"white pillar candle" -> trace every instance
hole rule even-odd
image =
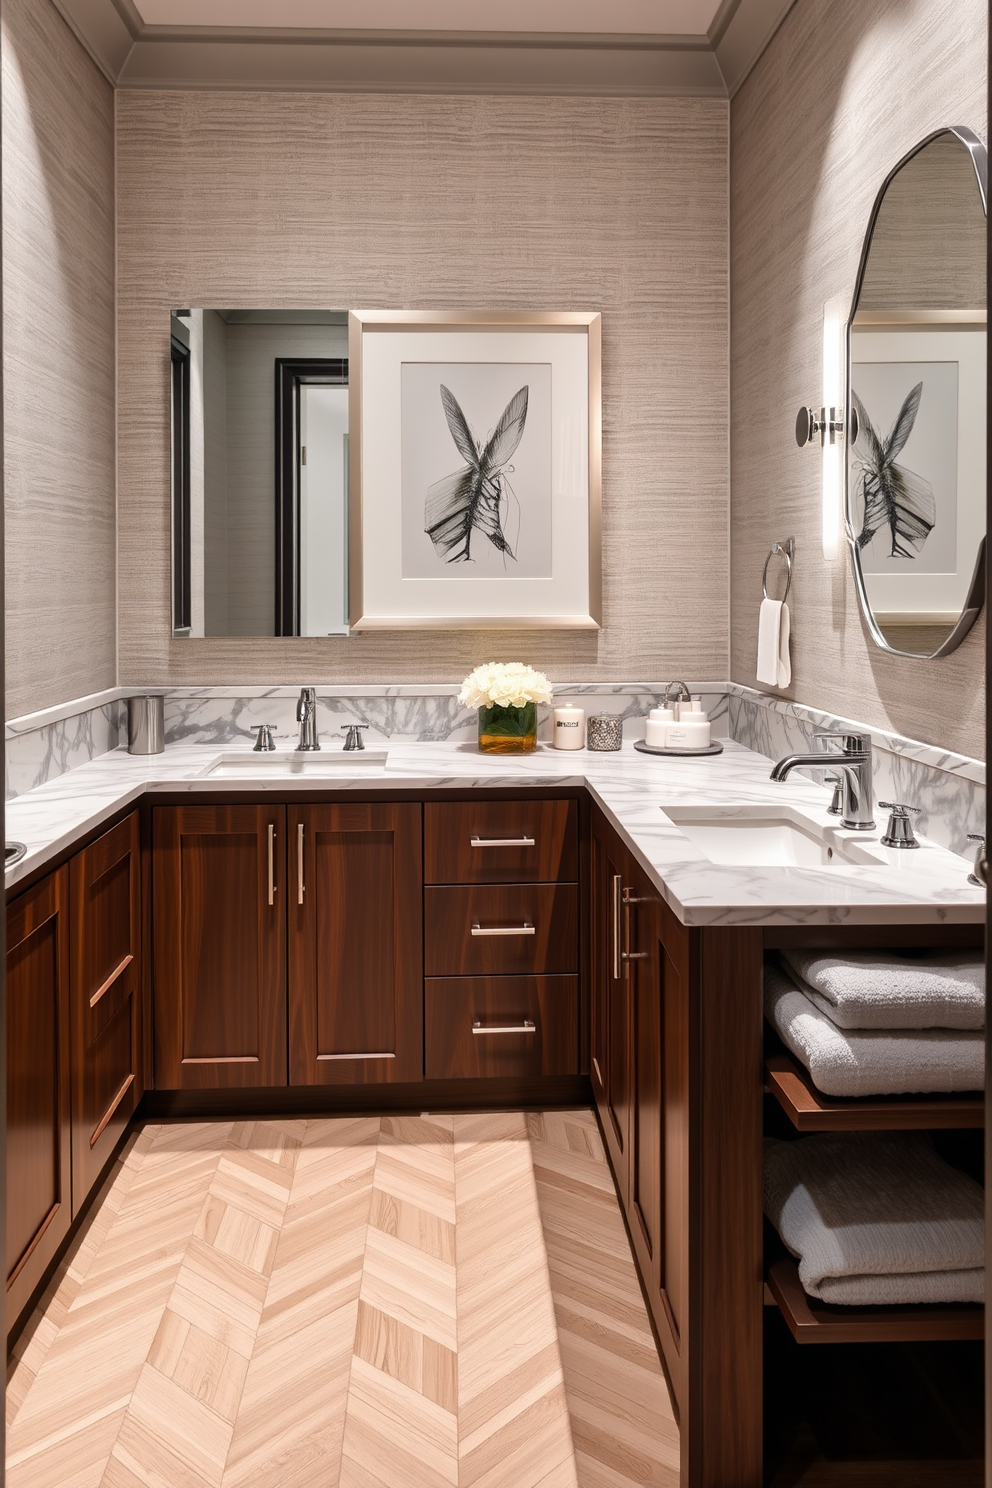
[[[560,749],[582,749],[585,744],[585,710],[569,705],[554,707],[552,718],[553,747]]]

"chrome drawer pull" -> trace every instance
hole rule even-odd
[[[518,847],[530,848],[536,846],[536,839],[531,837],[509,838],[502,839],[498,838],[481,838],[473,835],[471,842],[472,848],[495,848]]]
[[[474,937],[497,936],[533,936],[537,933],[535,927],[528,923],[518,926],[482,927],[478,923],[473,923],[470,934]]]
[[[536,1032],[536,1025],[532,1020],[526,1019],[522,1023],[515,1025],[503,1025],[483,1026],[480,1020],[474,1020],[472,1027],[473,1036],[492,1035],[531,1034]]]
[[[274,895],[276,890],[275,879],[274,847],[275,839],[275,828],[273,824],[269,824],[267,829],[268,849],[268,903],[271,907],[274,903]]]

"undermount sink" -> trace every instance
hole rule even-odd
[[[388,747],[372,745],[359,750],[346,751],[342,748],[313,751],[284,750],[264,751],[247,750],[223,752],[198,774],[198,778],[246,778],[273,775],[316,777],[338,775],[354,768],[385,765],[388,755]]]
[[[789,808],[771,808],[767,806],[714,807],[674,806],[660,808],[678,829],[715,864],[743,866],[824,868],[858,865],[878,865],[878,860],[853,841],[842,836],[836,827],[819,827],[816,822]]]

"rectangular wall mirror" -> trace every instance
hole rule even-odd
[[[172,404],[172,560],[173,634],[178,637],[249,637],[343,635],[348,633],[348,312],[328,310],[185,308],[171,312]]]

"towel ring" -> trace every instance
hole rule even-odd
[[[795,538],[789,538],[785,544],[776,541],[765,560],[762,577],[762,590],[764,599],[768,599],[767,580],[768,566],[773,557],[780,556],[784,558],[787,565],[787,574],[785,591],[781,603],[786,603],[791,588],[793,567],[792,561],[795,550]]]

